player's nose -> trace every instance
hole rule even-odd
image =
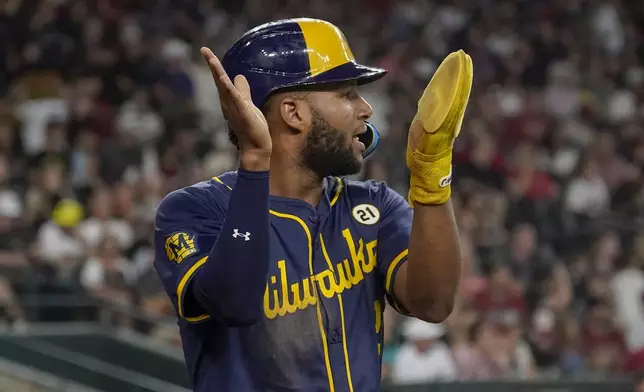
[[[358,101],[358,110],[357,112],[360,120],[364,121],[368,119],[372,116],[373,112],[372,106],[364,99],[361,95]]]

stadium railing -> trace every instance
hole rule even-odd
[[[0,358],[0,392],[101,392],[97,390],[84,385],[79,384],[67,379],[61,378],[39,370]]]
[[[20,366],[29,367],[81,385],[105,392],[113,391],[150,392],[188,392],[188,377],[180,350],[134,332],[120,331],[95,324],[81,323],[51,323],[31,325],[17,330],[10,329],[0,330],[0,358]]]
[[[565,380],[550,380],[548,381],[536,380],[534,381],[509,381],[487,382],[468,382],[436,383],[424,385],[402,386],[390,386],[383,388],[382,392],[633,392],[634,388],[630,381],[601,381]]]

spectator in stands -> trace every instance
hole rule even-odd
[[[613,276],[610,283],[611,287],[612,299],[615,305],[616,317],[619,323],[620,327],[624,332],[626,341],[628,348],[632,353],[644,349],[644,330],[641,325],[644,325],[644,303],[643,299],[644,291],[644,272],[642,269],[644,266],[644,234],[639,234],[634,241],[634,243],[630,250],[622,259],[624,260],[622,268]]]
[[[527,379],[535,377],[536,371],[534,360],[530,348],[522,338],[521,321],[518,311],[497,311],[486,316],[478,323],[473,325],[470,336],[471,340],[470,346],[462,345],[455,349],[454,356],[459,369],[459,378],[467,380],[516,379]]]
[[[607,211],[609,207],[610,197],[609,190],[599,171],[599,167],[597,162],[591,158],[585,158],[580,164],[578,174],[569,184],[565,192],[565,208],[578,215],[585,217],[595,217]]]
[[[115,239],[120,249],[125,250],[130,248],[134,241],[134,234],[133,229],[127,221],[121,218],[117,218],[113,216],[113,205],[116,201],[113,191],[109,188],[95,187],[92,192],[89,199],[89,215],[86,219],[79,223],[78,230],[79,236],[84,242],[88,248],[93,249],[97,248],[104,240],[108,236]]]
[[[455,175],[459,182],[470,179],[475,181],[480,185],[494,189],[502,190],[505,185],[506,177],[506,171],[504,159],[499,153],[497,144],[493,137],[485,132],[481,132],[479,135],[475,135],[475,143],[464,162],[456,166],[456,170]]]
[[[585,365],[585,359],[582,344],[580,323],[575,315],[560,315],[561,340],[559,369],[562,376],[578,375],[582,373]]]
[[[131,99],[127,101],[120,107],[116,126],[119,132],[135,134],[141,143],[145,143],[157,140],[162,136],[163,128],[163,123],[161,118],[153,109],[150,104],[147,90],[137,90]]]
[[[622,334],[615,322],[612,308],[609,300],[599,298],[595,298],[588,301],[585,313],[585,317],[581,333],[581,338],[582,346],[588,359],[588,366],[586,371],[593,375],[605,376],[615,374],[621,370],[628,351]]]
[[[558,320],[556,312],[546,307],[542,307],[535,310],[529,322],[527,334],[527,341],[534,356],[535,364],[542,374],[557,377],[561,376],[562,372],[574,373],[580,371],[582,366],[581,357],[575,350],[575,347],[568,346],[571,342],[565,332],[563,320]]]
[[[463,380],[489,380],[502,378],[503,374],[502,368],[498,362],[501,356],[499,335],[488,320],[481,320],[471,326],[468,343],[461,344],[454,346],[453,352],[454,358],[458,371],[458,379]]]
[[[521,287],[526,288],[532,280],[534,274],[534,270],[538,265],[539,261],[537,232],[536,228],[528,222],[524,222],[516,225],[512,230],[510,236],[509,252],[508,257],[509,267],[513,275],[521,285]]]
[[[19,325],[23,325],[26,321],[26,316],[15,294],[12,289],[10,282],[5,277],[0,277],[0,325],[6,324]]]
[[[558,187],[551,178],[550,174],[540,169],[537,162],[537,152],[535,148],[528,144],[522,144],[515,149],[512,159],[511,164],[509,164],[508,191],[509,195],[519,200],[534,200],[553,199],[558,196]]]
[[[417,319],[408,319],[403,326],[403,334],[406,339],[398,351],[392,365],[391,374],[392,383],[396,385],[422,384],[434,381],[452,381],[458,376],[451,352],[446,344],[440,340],[444,333],[444,327],[440,324],[429,324]]]
[[[110,305],[103,313],[103,318],[109,322],[121,325],[125,323],[129,324],[131,320],[126,316],[118,312],[113,311],[112,307],[116,304],[126,308],[130,307],[133,301],[131,287],[137,277],[133,266],[123,255],[118,239],[109,235],[102,238],[94,256],[92,256],[85,261],[80,271],[80,283],[85,290],[92,295],[105,301]]]
[[[593,272],[604,275],[604,277],[613,272],[615,266],[622,251],[621,238],[615,231],[607,230],[606,231],[597,236],[593,245],[591,248],[590,264],[591,272]],[[608,288],[606,286],[603,290],[607,292]]]
[[[639,174],[636,168],[623,157],[617,153],[615,142],[615,136],[611,133],[607,132],[603,132],[598,135],[594,146],[593,147],[594,153],[597,158],[598,165],[600,173],[610,190],[614,190],[624,183],[633,179]]]
[[[11,185],[11,178],[12,168],[7,157],[0,154],[0,249],[12,248],[11,244],[16,241],[10,233],[15,232],[19,227],[24,208],[23,201],[17,191]]]
[[[88,129],[81,129],[76,136],[71,150],[69,154],[69,160],[70,180],[73,187],[79,195],[79,198],[84,198],[91,188],[99,185],[99,161],[98,157],[99,139],[95,133]]]
[[[52,162],[45,162],[42,166],[33,168],[29,177],[30,182],[27,186],[25,198],[25,218],[36,228],[45,221],[49,219],[51,212],[56,205],[62,198],[71,196],[74,193],[65,188],[66,180],[65,168],[59,160]]]
[[[455,307],[454,311],[445,322],[446,332],[446,339],[449,343],[451,350],[457,352],[464,348],[470,347],[471,341],[471,331],[475,324],[479,321],[480,315],[469,301],[465,300],[461,300]]]
[[[513,276],[508,266],[503,264],[497,264],[491,266],[488,276],[488,282],[487,287],[476,296],[474,300],[475,307],[479,312],[486,313],[496,311],[515,311],[521,314],[526,310],[526,306],[522,288]]]
[[[72,200],[65,199],[60,201],[53,210],[52,219],[44,223],[40,228],[37,235],[37,250],[38,258],[48,264],[55,272],[54,274],[62,278],[67,278],[83,259],[87,250],[85,245],[80,238],[76,229],[82,218],[83,210],[79,203]]]

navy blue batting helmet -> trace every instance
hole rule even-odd
[[[250,84],[253,103],[260,108],[271,94],[281,90],[306,86],[349,81],[355,81],[360,85],[372,82],[385,75],[386,70],[362,65],[356,62],[344,35],[338,27],[326,21],[306,18],[300,18],[276,21],[261,25],[247,32],[232,45],[223,58],[222,62],[225,70],[232,78],[240,74],[245,76]],[[365,158],[374,151],[379,141],[379,133],[374,125],[367,122],[368,131],[359,137],[366,147],[364,154]]]

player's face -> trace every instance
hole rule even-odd
[[[356,85],[346,85],[332,91],[314,92],[309,98],[312,115],[311,126],[302,155],[302,164],[320,177],[349,175],[360,171],[363,161],[364,144],[358,140],[358,136],[366,131],[365,121],[372,115],[372,108],[358,93]]]

